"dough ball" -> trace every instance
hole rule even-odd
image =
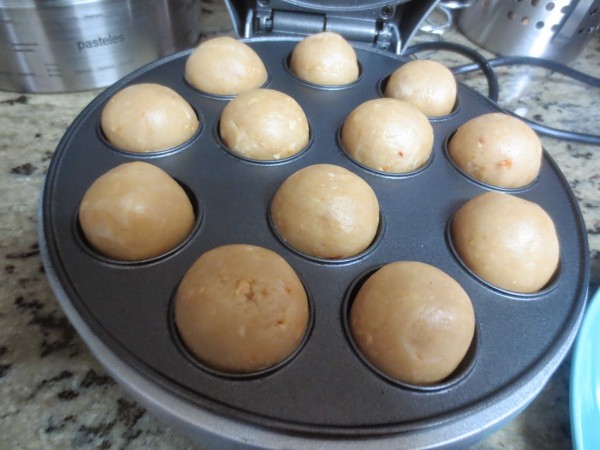
[[[556,271],[559,263],[559,242],[553,221],[547,213],[537,204],[511,195],[493,192],[487,192],[470,200],[457,211],[452,222],[451,234],[454,246],[463,261],[472,271],[491,284],[510,291],[524,293],[532,293],[540,290],[548,283]]]
[[[102,111],[101,120],[102,130],[109,142],[118,148],[126,151],[139,153],[165,150],[181,144],[190,139],[199,127],[199,120],[189,103],[173,90],[165,86],[151,83],[142,83],[128,86],[112,96]]]
[[[504,188],[517,188],[525,186],[534,181],[539,173],[542,160],[542,145],[536,133],[527,125],[517,118],[501,113],[491,113],[482,115],[470,120],[459,128],[449,141],[449,155],[456,165],[467,174],[480,181],[493,186]]]
[[[389,376],[403,382],[420,385],[428,385],[442,381],[455,371],[466,355],[474,335],[475,325],[474,311],[470,298],[455,280],[439,269],[424,263],[407,261],[388,264],[370,276],[360,289],[353,302],[350,313],[350,329],[357,346],[365,357],[377,368]]]
[[[105,256],[121,261],[138,261],[158,256],[176,247],[189,235],[193,227],[195,220],[192,204],[183,188],[163,170],[151,164],[143,162],[131,162],[115,167],[98,178],[85,193],[79,208],[79,221],[83,232],[90,245]]]
[[[426,115],[432,117],[447,115],[452,111],[456,102],[457,88],[456,80],[450,70],[438,62],[426,60],[416,60],[408,62],[397,69],[390,77],[386,86],[385,93],[386,97],[390,97],[409,102],[420,110]]]
[[[191,53],[186,62],[185,69],[185,77],[190,84],[196,88],[209,94],[233,96],[248,90],[260,87],[267,81],[267,69],[258,54],[248,45],[231,37],[218,37],[203,42]]]
[[[272,251],[257,246],[236,244],[219,247],[205,253],[192,265],[183,278],[177,291],[175,302],[175,323],[181,337],[186,346],[200,361],[217,370],[233,373],[248,373],[271,367],[287,358],[298,346],[307,330],[309,314],[307,297],[303,285],[290,265],[280,256]]]
[[[293,50],[290,62],[290,70],[301,79],[311,83],[330,86],[348,84],[358,79],[359,73],[359,68],[356,53],[350,44],[339,34],[331,32],[322,32],[308,36],[298,43]]]
[[[303,168],[287,178],[277,191],[271,205],[271,215],[272,221],[280,235],[293,247],[299,251],[317,258],[336,259],[352,257],[365,250],[372,242],[377,232],[379,221],[379,206],[377,198],[373,190],[363,179],[344,168],[328,164],[319,164]]]
[[[220,135],[223,141],[232,152],[247,158],[259,160],[278,160],[292,156],[305,148],[309,141],[309,127],[307,118],[301,106],[291,97],[279,91],[268,89],[255,89],[241,94],[227,104],[222,113],[220,121]]]
[[[379,98],[363,103],[353,110],[344,122],[341,135],[342,142],[348,154],[356,161],[366,166],[379,171],[393,173],[404,173],[416,170],[425,164],[430,157],[433,145],[433,129],[426,116],[415,107],[404,101],[388,98]]]

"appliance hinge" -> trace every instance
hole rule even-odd
[[[369,43],[382,50],[388,50],[397,51],[400,46],[398,28],[394,23],[371,18],[351,17],[332,14],[323,14],[300,11],[288,11],[273,9],[265,7],[258,7],[254,13],[254,18],[247,18],[247,25],[252,24],[252,35],[256,36],[291,35],[307,35],[325,31],[330,31],[338,33],[348,40]]]

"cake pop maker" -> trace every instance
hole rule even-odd
[[[540,174],[533,184],[514,190],[497,189],[472,180],[453,165],[446,152],[447,140],[460,125],[481,114],[502,111],[497,105],[460,83],[455,110],[447,116],[429,119],[435,132],[431,160],[419,171],[402,175],[382,174],[351,161],[337,139],[346,116],[360,103],[380,96],[387,77],[407,59],[370,45],[353,42],[362,70],[358,80],[350,85],[330,88],[308,84],[296,78],[287,67],[289,56],[300,37],[279,36],[244,39],[263,59],[270,76],[265,87],[285,92],[299,102],[308,117],[311,133],[310,146],[294,157],[270,163],[239,158],[225,148],[218,134],[219,116],[230,98],[199,93],[182,77],[188,50],[154,62],[129,75],[99,95],[73,122],[58,146],[48,172],[40,210],[40,241],[47,275],[63,309],[92,352],[125,389],[150,410],[208,448],[415,448],[462,447],[481,438],[521,411],[536,396],[570,349],[583,315],[589,278],[587,235],[578,204],[563,174],[546,152]],[[174,292],[187,269],[205,251],[231,242],[259,245],[279,253],[293,267],[304,284],[310,300],[310,327],[299,349],[287,360],[273,369],[235,377],[209,369],[191,357],[178,338],[172,315]],[[389,262],[401,260],[421,261],[440,268],[461,284],[473,302],[476,319],[476,336],[462,365],[443,382],[426,387],[401,384],[384,376],[359,355],[348,332],[347,315],[354,293],[366,275]],[[140,160],[159,166],[184,186],[196,208],[196,226],[187,240],[174,250],[155,259],[130,263],[113,261],[96,253],[86,242],[77,223],[77,211],[84,192],[97,177],[119,164]],[[548,286],[535,294],[520,294],[491,287],[466,269],[453,250],[447,229],[455,211],[470,198],[494,189],[537,202],[554,219],[560,245],[560,266]],[[371,185],[381,204],[381,226],[371,248],[355,257],[332,261],[312,258],[292,250],[279,237],[269,221],[269,205],[279,185],[298,169],[317,163],[337,164],[357,174]],[[115,149],[103,136],[99,123],[102,109],[111,96],[128,85],[145,82],[160,83],[173,89],[191,104],[203,124],[190,141],[168,151],[152,154],[132,154]]]

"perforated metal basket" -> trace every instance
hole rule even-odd
[[[477,44],[489,50],[504,56],[514,55],[540,57],[566,63],[571,61],[579,55],[592,36],[600,27],[600,0],[475,0],[470,6],[461,12],[458,21],[459,27],[468,38]]]

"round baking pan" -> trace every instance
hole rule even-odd
[[[450,115],[431,120],[435,137],[433,155],[424,169],[405,175],[386,175],[365,168],[348,158],[337,137],[347,115],[362,102],[381,96],[381,84],[406,59],[365,46],[355,46],[362,70],[358,81],[345,87],[329,88],[302,83],[289,72],[286,61],[296,43],[295,39],[247,39],[270,71],[266,87],[292,95],[304,109],[310,123],[311,143],[299,156],[273,163],[244,160],[230,153],[218,139],[219,116],[230,98],[214,97],[198,91],[184,81],[183,70],[189,50],[161,59],[124,78],[96,98],[73,123],[59,144],[49,170],[41,204],[41,237],[45,267],[59,301],[86,342],[109,371],[142,403],[204,444],[277,448],[354,447],[426,448],[472,442],[521,410],[533,399],[570,349],[585,307],[589,270],[586,232],[577,202],[559,169],[546,153],[537,181],[519,190],[501,190],[540,204],[555,221],[561,249],[560,266],[553,280],[539,293],[524,295],[491,287],[465,268],[454,252],[447,230],[454,212],[470,198],[495,188],[478,183],[459,171],[448,158],[445,148],[448,138],[461,125],[475,116],[500,110],[498,106],[463,85],[459,85],[457,107]],[[271,370],[246,376],[231,376],[210,370],[191,357],[179,341],[171,314],[172,299],[183,274],[204,251],[231,242],[264,246],[282,255],[298,273],[310,298],[311,324],[300,348],[289,360]],[[365,276],[387,262],[413,260],[433,264],[459,281],[474,303],[477,334],[464,362],[448,379],[426,388],[398,383],[383,376],[357,353],[345,322],[354,293]],[[96,178],[118,164],[141,160],[160,166],[185,187],[196,207],[197,223],[192,235],[180,247],[156,259],[134,263],[119,263],[100,256],[88,246],[77,224],[77,211],[83,194]],[[358,257],[336,261],[313,259],[292,250],[278,237],[269,220],[269,205],[280,183],[300,168],[319,163],[335,164],[351,170],[370,184],[380,201],[382,224],[374,244]],[[191,104],[204,124],[190,141],[170,151],[149,155],[130,154],[113,148],[103,137],[99,125],[101,111],[110,97],[125,86],[144,81],[170,86]]]

